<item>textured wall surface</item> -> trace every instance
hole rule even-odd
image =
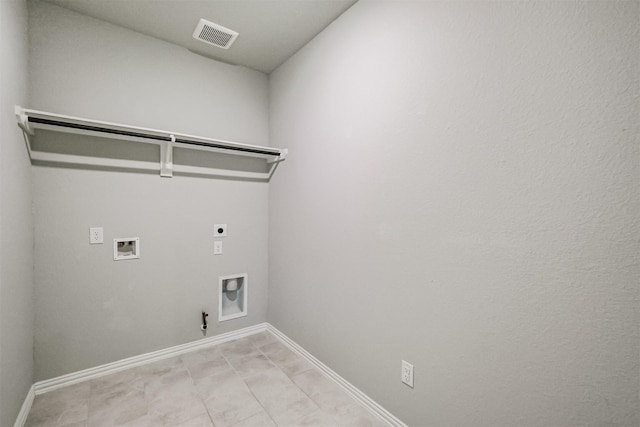
[[[266,321],[267,295],[267,223],[268,183],[183,176],[160,178],[158,174],[57,167],[40,164],[33,167],[35,246],[36,326],[35,331],[36,381],[202,338],[200,330],[200,309],[210,312],[210,335]],[[268,88],[266,74],[205,59],[178,47],[45,3],[29,2],[32,108],[52,112],[256,144],[268,143]],[[249,316],[217,324],[218,276],[238,273],[249,273]],[[147,159],[137,146],[75,135],[54,134],[38,137],[38,146],[57,147],[114,147],[122,153]],[[113,262],[113,238],[135,236],[141,239],[141,259]],[[222,256],[213,256],[214,223],[228,223],[229,231]],[[89,245],[89,227],[104,227],[105,245]],[[159,150],[155,147],[150,160],[159,160]],[[197,154],[196,161],[209,157]]]
[[[27,9],[25,1],[0,1],[0,426],[12,426],[33,380],[34,371],[33,348],[34,305],[33,296],[33,226],[31,218],[31,178],[29,160],[22,134],[15,121],[14,104],[25,104],[28,99],[28,60]]]
[[[270,76],[271,142],[291,150],[286,166],[280,169],[270,188],[270,286],[268,320],[411,426],[580,425],[639,425],[639,387],[638,285],[639,281],[639,18],[638,2],[438,2],[360,1]],[[401,358],[415,364],[415,389],[403,386],[399,380]]]

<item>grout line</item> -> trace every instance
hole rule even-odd
[[[316,370],[322,374],[317,368],[313,366],[309,363],[301,356],[295,352],[290,349],[287,345],[279,341],[276,336],[267,331],[269,333],[276,338],[277,342],[282,345],[296,357],[305,362],[309,367],[308,369],[299,372],[290,376],[287,375],[293,384],[304,394],[313,402],[317,405],[319,410],[325,415],[333,420],[336,426],[341,425],[339,421],[331,414],[326,411],[324,407],[309,394],[303,389],[295,382],[294,377],[296,377],[312,370]],[[349,396],[345,392],[345,394],[349,399],[354,400]]]
[[[271,415],[264,406],[251,389],[244,378],[240,376],[239,376],[241,380],[242,380],[249,391],[250,393],[258,403],[263,409],[264,412],[274,424],[278,427],[278,425]],[[270,360],[260,349],[255,343],[249,339],[249,340],[253,346],[257,349],[259,353],[263,355],[270,361]],[[267,332],[266,331],[266,330],[262,332],[263,333]],[[273,365],[277,368],[277,366]]]
[[[292,379],[292,381],[303,393],[309,397],[309,399],[313,401],[323,413],[331,418],[336,424],[337,427],[341,424],[335,418],[332,414],[328,413],[320,404],[320,403],[315,400],[312,396],[307,393],[301,388],[300,388],[296,382]],[[302,372],[298,374],[296,374],[296,376],[309,371],[310,370],[316,368],[312,368],[310,369]],[[352,401],[353,399],[347,395]]]
[[[220,353],[222,357],[227,363],[230,367],[234,373],[244,384],[247,389],[252,395],[256,401],[257,401],[261,408],[266,411],[259,400],[254,396],[250,389],[247,385],[243,378],[239,374],[235,367],[233,365],[220,349]],[[238,424],[243,421],[257,414],[252,414],[240,420],[233,424]],[[238,341],[236,340],[232,341],[229,342],[231,342]],[[233,425],[229,426],[232,427]]]
[[[205,409],[205,411],[211,423],[211,425],[215,427],[215,424],[207,406],[205,402],[205,400],[202,394],[198,389],[195,384],[195,382],[188,367],[184,362],[182,358],[182,354],[175,357],[177,357],[180,359],[180,363],[184,366],[190,379],[194,389],[195,389]]]
[[[267,331],[262,332],[267,333],[277,340],[273,342],[265,344],[259,347],[252,342],[259,352],[267,358],[271,363],[287,377],[294,387],[301,391],[307,397],[319,408],[317,409],[329,416],[335,422],[334,417],[326,413],[322,407],[310,396],[295,383],[293,376],[289,376],[286,372],[283,371],[279,364],[270,358],[261,348],[275,343],[282,344],[275,335]],[[294,421],[295,422],[299,421],[306,417],[311,415],[318,411],[315,411],[309,414],[304,414]],[[312,365],[306,370],[299,373],[306,372],[309,370],[314,369]],[[296,357],[302,359],[300,356],[292,352]],[[273,422],[277,425],[274,419],[269,415]]]
[[[248,385],[243,377],[241,376],[233,365],[220,349],[221,355],[229,365],[235,374],[244,384],[246,388],[260,406],[264,412],[274,423],[277,427],[277,425],[271,416],[266,409],[252,391]],[[248,417],[242,419],[230,426],[236,425],[245,420],[258,414],[258,413],[249,415]],[[260,351],[253,343],[249,340],[251,344],[255,348]],[[230,342],[236,341],[243,338],[237,338],[239,339]],[[245,338],[249,339],[248,337],[244,337]]]

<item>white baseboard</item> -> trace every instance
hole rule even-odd
[[[327,378],[331,380],[362,405],[381,420],[391,426],[398,427],[406,427],[408,426],[360,390],[316,358],[280,331],[270,324],[267,324],[267,330],[273,334],[286,345],[323,373]]]
[[[19,413],[14,424],[14,427],[23,427],[27,419],[29,413],[31,409],[35,396],[34,384],[32,385],[29,390],[22,405],[21,409]]]
[[[26,420],[35,396],[67,386],[161,360],[252,335],[265,331],[269,331],[283,343],[310,363],[383,422],[394,427],[408,427],[403,422],[389,412],[368,396],[328,367],[284,334],[267,322],[204,339],[132,357],[103,365],[35,383],[29,391],[13,427],[22,427]]]
[[[267,323],[260,324],[248,327],[196,341],[136,356],[99,366],[38,382],[34,384],[35,394],[39,395],[56,389],[114,373],[134,367],[173,357],[178,355],[241,338],[267,330]]]

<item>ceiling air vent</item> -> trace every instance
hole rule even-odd
[[[194,31],[193,36],[196,39],[204,42],[224,49],[228,49],[238,36],[238,33],[222,26],[203,19],[200,19]]]

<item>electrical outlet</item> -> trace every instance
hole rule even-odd
[[[104,242],[103,228],[101,227],[93,227],[91,228],[90,229],[90,244],[103,244]]]
[[[401,378],[402,382],[412,388],[414,387],[414,366],[406,361],[402,360],[402,367]]]
[[[214,241],[214,255],[218,255],[223,253],[223,242],[221,241]]]

